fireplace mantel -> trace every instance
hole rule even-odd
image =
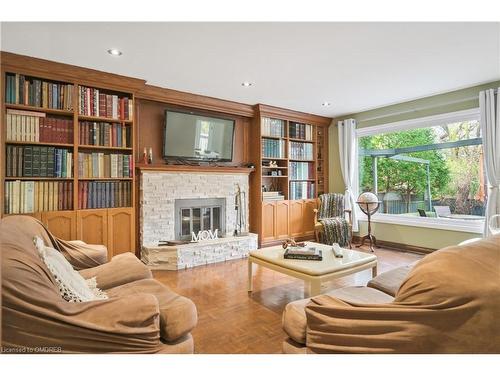
[[[234,166],[216,166],[184,165],[160,164],[139,164],[135,167],[141,172],[163,172],[180,172],[203,173],[240,173],[249,174],[255,171],[255,168],[242,167]]]

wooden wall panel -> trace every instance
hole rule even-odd
[[[108,244],[108,238],[107,209],[95,209],[90,210],[83,210],[77,211],[77,238],[89,244],[101,244],[107,246]],[[108,259],[111,259],[110,249],[108,249]]]
[[[108,209],[108,247],[113,256],[127,252],[135,252],[135,233],[134,226],[135,214],[133,208],[115,208],[111,209]]]
[[[293,201],[290,201],[290,237],[300,237],[303,233],[303,229],[304,225],[303,220],[303,208],[304,202],[301,200],[297,200]]]
[[[262,230],[261,234],[262,238],[262,241],[269,241],[275,239],[276,214],[276,203],[262,203]]]
[[[165,112],[166,109],[180,110],[184,111],[189,110],[199,114],[217,117],[218,116],[235,120],[234,144],[233,149],[233,163],[220,163],[218,164],[236,165],[240,165],[248,162],[248,156],[249,152],[247,139],[250,125],[250,120],[247,118],[222,113],[203,111],[205,110],[183,108],[169,104],[150,100],[140,99],[138,102],[138,109],[137,118],[138,122],[136,134],[137,145],[136,152],[136,162],[142,163],[142,157],[145,146],[148,152],[150,147],[152,147],[153,153],[153,163],[163,163],[163,147]]]
[[[41,212],[41,220],[44,224],[54,236],[66,240],[73,240],[77,238],[76,221],[76,211],[53,211],[49,212]]]
[[[290,201],[277,201],[276,204],[276,209],[275,216],[276,214],[275,223],[276,228],[275,233],[275,239],[287,239],[289,236],[289,207]]]
[[[305,200],[303,208],[303,232],[304,236],[313,236],[314,234],[314,215],[315,217],[314,211],[317,207],[317,201],[314,199],[310,200]]]

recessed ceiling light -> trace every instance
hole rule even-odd
[[[253,83],[246,81],[245,81],[240,84],[244,87],[249,87],[253,85]]]
[[[329,102],[324,102],[323,101],[322,106],[327,107],[331,105],[331,103]]]
[[[110,55],[117,56],[121,56],[122,54],[123,53],[119,50],[114,48],[110,49],[107,50],[107,51]]]

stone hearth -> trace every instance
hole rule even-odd
[[[152,269],[161,270],[178,270],[225,261],[244,258],[248,257],[249,251],[257,249],[257,234],[249,234],[248,236],[234,237],[229,237],[195,243],[189,243],[184,245],[172,246],[143,246],[141,253],[141,259],[146,265]]]

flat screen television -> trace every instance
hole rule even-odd
[[[208,161],[232,161],[233,155],[233,143],[235,120],[204,116],[195,114],[169,110],[165,110],[165,122],[163,155],[166,160],[177,159]]]

